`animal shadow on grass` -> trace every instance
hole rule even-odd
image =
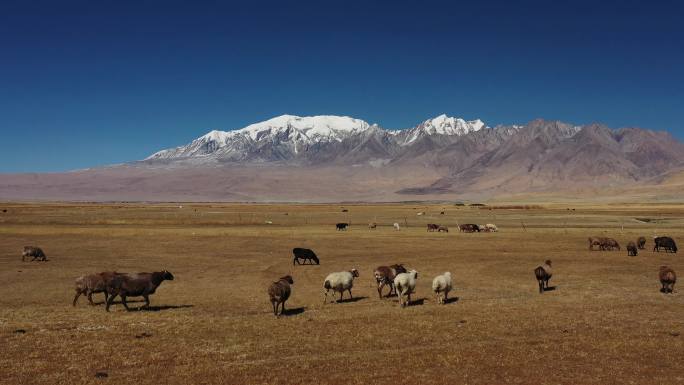
[[[450,297],[452,298],[447,298],[444,303],[445,304],[455,303],[459,301],[460,298],[458,297]]]
[[[195,305],[189,305],[185,304],[187,305],[164,305],[158,306],[140,307],[133,309],[130,310],[135,311],[150,311],[154,312],[172,309],[192,308]]]
[[[660,291],[662,293],[673,293],[673,289],[671,289],[661,288]]]
[[[420,306],[425,304],[426,298],[423,297],[409,302],[408,305],[409,306]]]
[[[351,303],[366,299],[369,298],[366,296],[359,296],[361,297],[345,298],[341,300],[337,300],[334,302],[339,303]]]
[[[555,291],[557,287],[555,286],[549,286],[551,287],[546,287],[542,290],[546,291],[544,292],[549,291]]]
[[[284,316],[293,316],[298,315],[304,313],[307,308],[305,307],[300,307],[296,308],[291,308],[285,309],[285,311],[281,314],[279,315]]]

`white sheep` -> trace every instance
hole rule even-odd
[[[451,272],[446,272],[434,278],[432,284],[432,288],[434,293],[436,297],[437,303],[441,304],[445,304],[448,298],[448,294],[452,287]],[[443,292],[443,297],[439,294]]]
[[[394,223],[393,226],[396,231],[400,230],[400,226],[399,223]]]
[[[485,226],[487,230],[487,231],[492,232],[496,232],[498,231],[498,227],[494,224],[486,224]]]
[[[394,280],[394,284],[395,288],[401,307],[405,307],[410,303],[411,299],[410,295],[414,292],[418,275],[417,271],[413,270],[406,273],[401,273],[396,276]],[[408,300],[406,301],[402,301],[405,294]]]
[[[352,269],[349,271],[337,272],[329,274],[325,279],[324,284],[325,292],[324,305],[327,301],[327,297],[330,290],[332,290],[340,293],[340,301],[342,300],[344,291],[348,291],[350,295],[350,298],[353,298],[351,290],[353,286],[353,282],[354,278],[359,276],[357,269]],[[334,300],[334,293],[333,298]]]

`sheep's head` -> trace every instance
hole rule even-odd
[[[165,280],[174,280],[174,276],[169,271],[165,270],[163,270],[162,273],[162,278]]]
[[[546,265],[551,266],[552,263],[550,259],[549,261],[548,258],[545,262],[545,264],[548,264]]]
[[[359,273],[357,269],[351,269],[350,272],[351,273],[353,277],[359,277]]]
[[[294,282],[293,283],[293,278],[289,275],[282,277],[280,279],[282,282],[283,280],[289,283],[289,284],[293,284]]]
[[[451,273],[450,272],[446,272],[442,275],[449,277],[451,276]]]
[[[412,271],[408,272],[414,276],[414,278],[418,278],[418,272],[415,270],[410,270]]]

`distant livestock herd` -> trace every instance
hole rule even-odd
[[[104,293],[106,308],[107,312],[118,295],[124,307],[128,310],[127,297],[143,297],[145,301],[144,307],[149,307],[149,296],[153,294],[163,281],[175,279],[169,271],[163,271],[148,273],[132,273],[104,272],[78,277],[75,281],[75,296],[72,303],[75,307],[80,296],[85,295],[91,305],[95,305],[91,296],[96,293]],[[377,286],[378,296],[382,299],[384,286],[390,287],[387,296],[397,295],[401,308],[411,303],[411,294],[415,292],[418,275],[417,270],[408,270],[401,264],[379,266],[374,270],[373,275]],[[335,300],[335,294],[339,292],[339,301],[343,299],[345,291],[351,299],[354,279],[360,277],[357,269],[351,269],[347,271],[335,272],[326,276],[323,282],[325,304],[328,300],[328,294]],[[290,298],[294,281],[292,276],[286,275],[269,285],[268,294],[275,316],[285,312],[285,302]],[[448,302],[448,294],[453,288],[451,273],[446,272],[435,277],[432,282],[432,289],[437,303],[444,304]],[[534,269],[540,294],[549,289],[548,283],[552,276],[552,262],[548,260]],[[293,264],[320,264],[320,259],[313,250],[305,248],[293,248]],[[620,245],[615,239],[606,237],[588,237],[589,250],[620,250]],[[676,273],[669,266],[661,266],[658,275],[664,293],[672,293],[676,282]],[[666,236],[653,237],[654,243],[653,251],[658,252],[662,251],[676,253],[678,249],[674,240]],[[41,248],[33,246],[25,246],[22,253],[22,261],[47,261],[47,256]],[[480,225],[472,224],[458,225],[460,232],[495,232],[499,229],[493,224]],[[635,241],[628,241],[626,248],[629,256],[636,256],[639,250],[645,250],[646,237],[640,237]],[[427,232],[448,232],[448,227],[437,224],[427,224]],[[337,231],[344,231],[349,227],[349,223],[336,223]],[[368,229],[375,229],[378,225],[374,221],[368,225]],[[394,230],[399,230],[399,223],[393,223]]]

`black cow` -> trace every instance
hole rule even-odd
[[[670,252],[676,253],[677,251],[677,247],[675,241],[670,237],[658,237],[654,238],[654,251],[660,251],[660,248],[664,248],[666,252],[672,251]]]
[[[293,266],[295,263],[300,264],[306,264],[306,261],[309,261],[309,264],[320,264],[319,259],[315,253],[311,249],[301,248],[294,248],[292,252],[294,256],[293,261]],[[300,263],[300,259],[304,260]]]

